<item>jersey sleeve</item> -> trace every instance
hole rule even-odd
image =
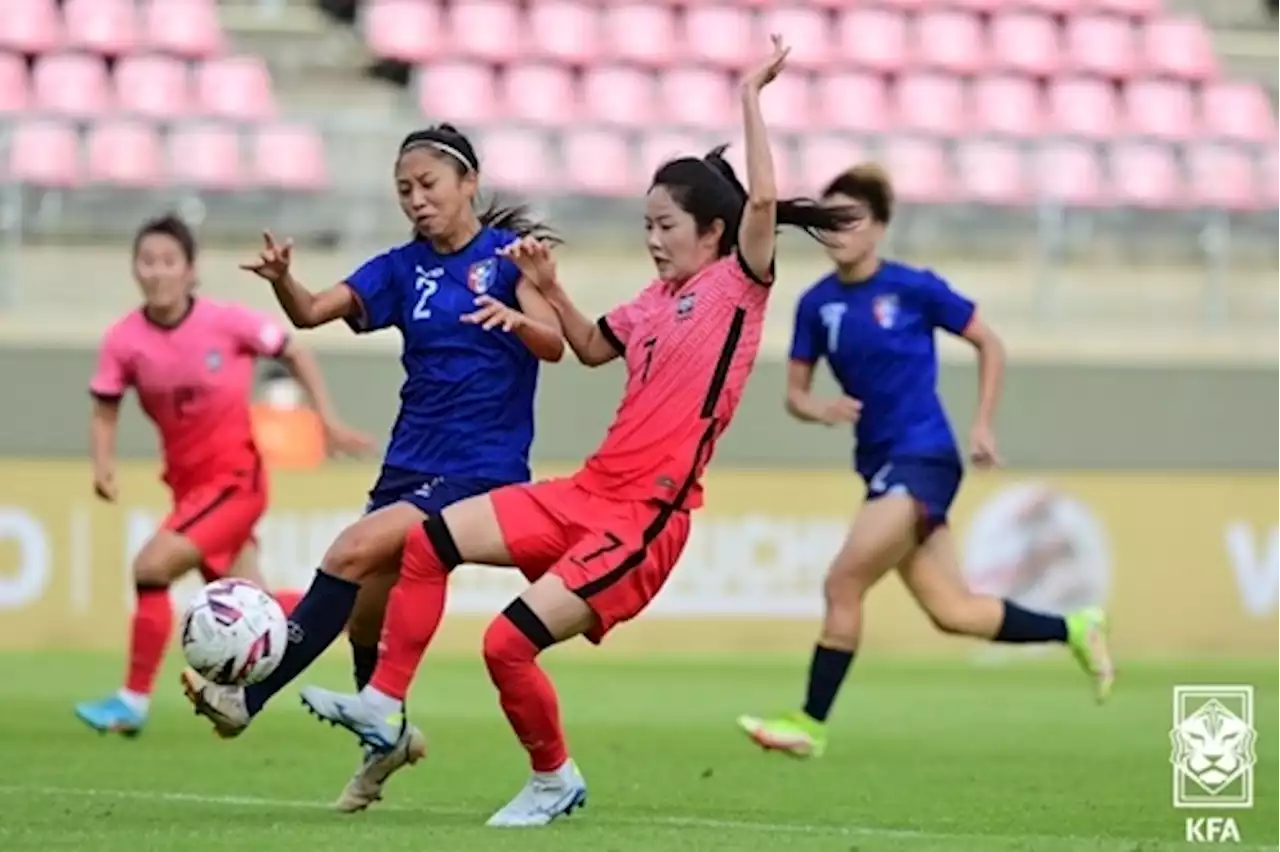
[[[974,302],[951,288],[947,282],[935,274],[929,273],[926,278],[923,290],[924,300],[924,312],[933,328],[941,328],[955,335],[962,335],[976,312],[976,306]]]
[[[120,400],[132,382],[131,370],[126,359],[124,343],[118,330],[113,328],[104,338],[99,350],[96,366],[89,384],[89,390],[92,396],[104,402],[111,402]]]
[[[239,349],[257,357],[276,358],[282,354],[289,341],[288,335],[280,324],[246,307],[236,305],[230,308],[227,315],[227,327]]]
[[[616,306],[598,319],[597,325],[604,337],[620,355],[625,354],[626,346],[646,302],[650,296],[653,284],[631,300]]]
[[[790,351],[790,360],[813,364],[826,355],[826,342],[827,336],[823,328],[815,300],[802,296],[797,305]]]
[[[400,295],[395,283],[390,255],[385,253],[369,259],[343,282],[351,289],[359,305],[355,313],[345,319],[355,333],[367,333],[395,326],[399,317]]]

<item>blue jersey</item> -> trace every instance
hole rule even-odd
[[[361,304],[361,311],[347,322],[360,333],[396,327],[404,338],[402,362],[406,377],[401,390],[401,406],[384,460],[386,469],[440,476],[461,476],[504,482],[528,481],[528,458],[533,438],[537,359],[515,335],[461,322],[461,316],[476,310],[475,299],[483,293],[517,309],[516,288],[521,276],[515,265],[494,252],[518,238],[511,232],[484,228],[467,246],[453,253],[440,253],[426,240],[415,240],[370,259],[346,280]]]
[[[855,467],[865,479],[893,458],[958,458],[956,442],[937,392],[938,363],[934,339],[935,330],[940,328],[959,336],[974,316],[975,303],[954,291],[936,273],[885,260],[875,274],[865,282],[843,283],[834,273],[812,285],[799,300],[790,357],[811,364],[825,358],[844,393],[862,402],[862,412],[856,426]]]

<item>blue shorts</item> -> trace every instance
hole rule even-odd
[[[869,477],[862,473],[867,486],[866,501],[870,501],[890,495],[907,494],[916,502],[920,514],[921,532],[926,534],[935,528],[946,524],[948,512],[958,492],[963,476],[963,467],[958,459],[914,457],[900,457],[881,464]]]
[[[451,504],[476,495],[487,493],[495,489],[512,483],[481,478],[423,474],[398,468],[384,467],[368,496],[370,496],[364,512],[368,514],[398,502],[408,502],[426,514],[436,514]]]

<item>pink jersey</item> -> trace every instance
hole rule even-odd
[[[623,398],[602,444],[574,478],[587,491],[606,497],[661,501],[688,510],[702,505],[700,478],[712,456],[716,440],[730,424],[759,350],[769,289],[745,270],[736,254],[717,261],[677,288],[656,280],[634,299],[609,311],[598,323],[605,336],[625,357],[628,376]]]
[[[255,359],[261,356],[274,357],[282,352],[289,338],[280,325],[242,306],[199,298],[179,324],[167,328],[150,321],[142,310],[133,311],[113,325],[105,335],[89,391],[100,399],[120,399],[129,387],[136,388],[142,409],[159,429],[165,466],[164,481],[178,493],[196,486],[208,479],[247,464],[256,464],[258,457],[252,434],[249,405]]]

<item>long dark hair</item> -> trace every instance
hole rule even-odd
[[[651,187],[664,186],[679,206],[693,217],[700,233],[705,233],[718,218],[725,224],[718,248],[719,256],[728,256],[737,245],[739,227],[748,197],[748,191],[724,156],[728,145],[719,145],[702,158],[685,157],[672,160],[659,167],[655,173]],[[825,207],[817,200],[805,196],[778,200],[776,207],[776,221],[779,226],[797,227],[819,242],[827,242],[823,232],[839,231],[857,221],[857,211],[838,207]]]
[[[470,140],[454,126],[447,122],[409,133],[400,144],[398,157],[411,150],[425,148],[441,159],[448,162],[460,177],[472,172],[480,174],[480,161]],[[535,217],[526,203],[502,204],[495,195],[483,210],[476,214],[483,227],[512,231],[519,237],[533,237],[554,245],[564,242],[553,227]],[[414,236],[419,237],[415,229]]]

